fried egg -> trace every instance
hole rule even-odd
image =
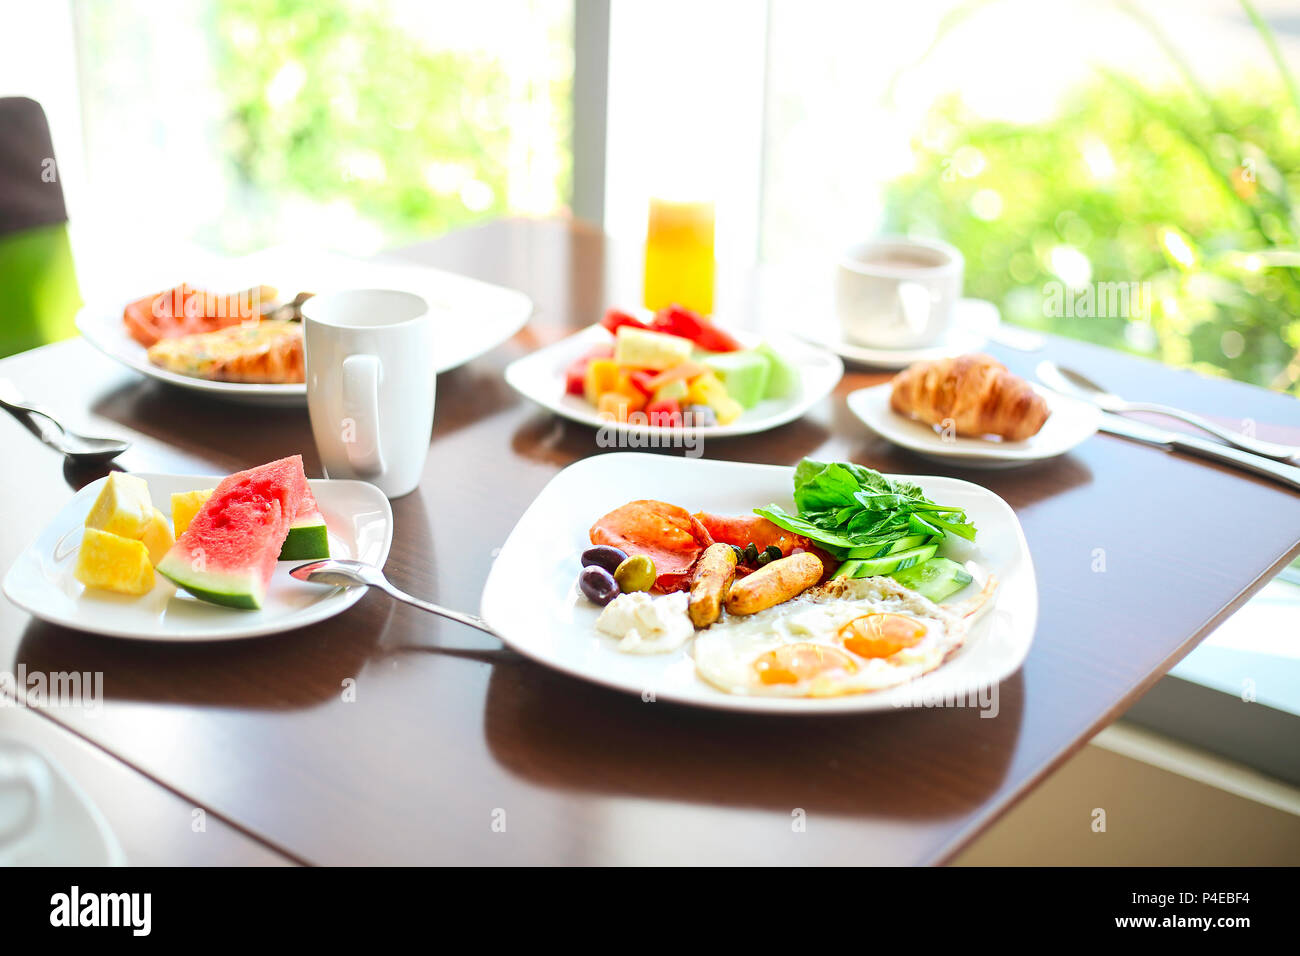
[[[782,604],[749,616],[728,615],[696,636],[693,652],[699,677],[727,693],[766,696],[819,697],[870,692],[905,683],[934,670],[961,646],[967,635],[967,624],[961,615],[937,605],[888,577],[836,579]]]

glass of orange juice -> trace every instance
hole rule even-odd
[[[655,311],[676,304],[707,316],[713,312],[715,271],[715,207],[712,201],[693,200],[687,201],[652,198],[650,202],[644,265],[644,306]]]

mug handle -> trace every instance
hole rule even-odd
[[[37,830],[48,809],[50,790],[48,769],[40,759],[31,754],[19,753],[5,764],[0,762],[0,791],[11,789],[24,789],[29,797],[29,804],[25,813],[15,824],[0,832],[0,853],[10,851]]]
[[[342,403],[346,426],[351,425],[351,435],[345,432],[343,444],[351,466],[358,475],[371,477],[381,475],[386,470],[380,441],[378,388],[383,372],[382,364],[378,356],[367,354],[349,355],[342,363]]]

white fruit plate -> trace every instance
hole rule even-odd
[[[177,589],[159,574],[151,592],[137,598],[86,588],[73,576],[85,518],[106,479],[97,480],[80,490],[18,558],[4,579],[3,592],[14,604],[43,621],[87,632],[115,637],[173,642],[217,641],[255,637],[291,630],[333,617],[355,604],[365,594],[365,588],[325,588],[291,579],[289,569],[305,562],[279,561],[269,586],[264,606],[258,610],[240,610],[204,603]],[[387,557],[393,536],[393,518],[388,499],[372,484],[350,480],[310,479],[309,484],[327,524],[331,557],[352,558],[382,567]],[[154,505],[169,517],[171,494],[215,487],[224,476],[137,474],[147,482]]]
[[[506,381],[519,393],[560,416],[599,429],[606,428],[617,434],[659,435],[669,434],[682,437],[727,437],[763,432],[795,420],[832,391],[843,375],[843,362],[827,351],[783,335],[766,337],[774,349],[800,373],[800,387],[792,394],[782,399],[767,399],[748,409],[730,424],[685,428],[667,428],[646,423],[617,423],[604,420],[595,406],[578,396],[565,393],[565,373],[570,364],[599,345],[612,343],[612,336],[601,325],[594,325],[513,362],[505,370]],[[760,338],[741,334],[737,336],[748,346],[759,345]]]
[[[1027,654],[1035,631],[1038,604],[1034,570],[1022,529],[1011,507],[991,491],[972,483],[947,477],[902,476],[919,484],[931,499],[963,508],[979,530],[975,545],[949,537],[942,552],[957,560],[976,563],[999,580],[993,607],[977,619],[964,646],[942,666],[909,684],[870,693],[818,699],[740,696],[720,691],[696,676],[690,640],[680,649],[665,654],[639,655],[618,652],[615,640],[594,629],[600,610],[577,589],[580,553],[590,546],[588,530],[602,515],[629,501],[646,498],[666,501],[696,511],[741,515],[772,502],[792,511],[793,468],[632,453],[605,453],[576,462],[553,478],[517,523],[492,568],[482,596],[481,615],[515,651],[565,673],[649,699],[731,711],[803,714],[887,711],[929,700],[969,700],[1017,671]],[[970,597],[959,593],[953,603]]]

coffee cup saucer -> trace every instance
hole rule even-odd
[[[846,341],[832,311],[812,316],[800,315],[800,325],[789,329],[792,333],[811,343],[828,349],[847,362],[878,369],[898,370],[917,362],[958,355],[982,349],[1000,322],[1000,312],[994,303],[976,298],[962,298],[955,303],[952,323],[942,339],[935,343],[921,347],[906,349],[871,348]]]

